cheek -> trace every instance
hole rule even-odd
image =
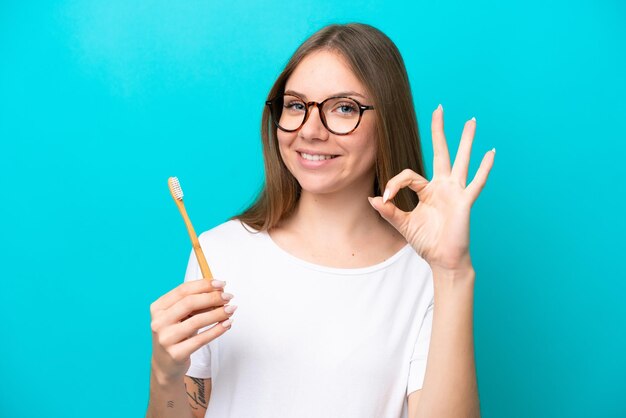
[[[347,147],[347,151],[351,154],[350,158],[353,169],[359,172],[369,171],[375,164],[376,160],[377,150],[375,139],[367,134],[367,136],[363,135],[366,132],[361,132],[358,137],[354,137],[351,145]]]
[[[290,133],[279,130],[277,130],[276,136],[279,147],[288,146],[296,137],[297,133]]]
[[[374,140],[372,140],[364,151],[364,160],[367,160],[367,164],[370,166],[374,165],[376,160],[377,154],[377,148],[376,144]]]
[[[287,153],[289,153],[289,146],[294,140],[297,134],[295,133],[290,133],[284,132],[278,129],[276,135],[278,145],[278,149],[282,159],[286,164],[287,158]]]
[[[359,132],[361,141],[361,149],[363,156],[369,160],[375,160],[377,152],[377,142],[375,124],[371,121],[366,121],[362,121],[363,125],[358,127],[357,129],[363,128],[363,130]]]

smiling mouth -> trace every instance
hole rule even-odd
[[[328,155],[314,154],[310,154],[299,152],[297,153],[304,159],[311,161],[318,161],[332,159],[336,158],[339,155]]]

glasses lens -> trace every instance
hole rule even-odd
[[[298,129],[301,126],[305,116],[306,110],[306,103],[301,99],[295,96],[285,95],[275,99],[272,104],[272,116],[280,128],[284,130],[290,131]]]
[[[359,122],[360,114],[360,110],[358,104],[353,100],[346,98],[332,98],[325,102],[323,111],[328,129],[333,131],[338,134],[343,134],[348,133],[355,129],[355,128]]]

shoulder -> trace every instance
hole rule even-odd
[[[231,219],[219,224],[208,230],[201,233],[198,238],[202,245],[210,245],[213,243],[219,243],[223,244],[231,242],[238,242],[247,238],[253,234],[257,234],[258,232],[238,219]]]
[[[246,224],[237,219],[232,219],[219,224],[199,235],[198,239],[205,257],[214,277],[232,281],[243,274],[241,268],[257,265],[263,258],[264,253],[262,243],[266,240]]]
[[[403,286],[410,287],[415,285],[415,294],[429,303],[434,300],[434,286],[432,269],[428,262],[411,247],[409,246],[403,263],[399,263],[399,268],[404,272],[400,275],[406,280]]]

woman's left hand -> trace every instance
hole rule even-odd
[[[450,158],[443,128],[443,110],[440,105],[432,114],[432,136],[434,155],[434,174],[430,182],[410,169],[406,169],[388,181],[383,197],[369,198],[371,204],[381,215],[402,234],[420,256],[426,260],[432,268],[436,267],[448,270],[460,270],[471,266],[469,251],[469,232],[470,210],[484,186],[495,159],[495,149],[486,153],[471,183],[466,186],[471,149],[476,127],[475,119],[466,121],[453,167],[450,167]],[[390,201],[402,187],[408,187],[417,193],[420,202],[412,212],[403,212]]]

